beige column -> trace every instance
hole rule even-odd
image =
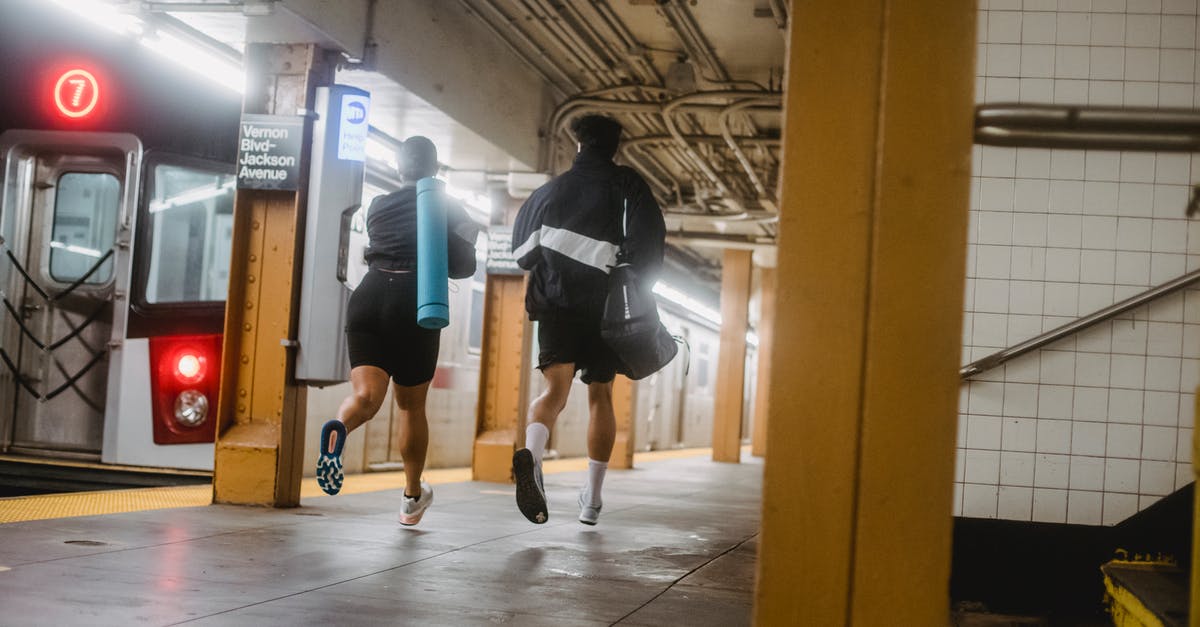
[[[947,620],[953,471],[972,132],[976,12],[974,2],[852,0],[848,2],[793,2],[786,87],[783,180],[777,280],[778,314],[770,391],[768,442],[788,447],[788,455],[768,455],[765,461],[762,528],[754,619],[758,625],[945,625]]]
[[[752,265],[752,253],[748,250],[726,249],[723,256],[722,273],[721,312],[722,317],[713,418],[713,460],[736,463],[740,461],[740,453],[745,392],[746,337]]]

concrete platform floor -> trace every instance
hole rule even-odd
[[[210,506],[0,524],[0,625],[312,625],[661,625],[749,625],[760,514],[762,460],[746,457],[745,464],[716,464],[703,457],[644,463],[632,471],[610,471],[605,486],[605,506],[599,525],[591,527],[576,522],[576,495],[585,473],[571,472],[545,476],[552,518],[544,525],[529,524],[516,510],[511,486],[472,482],[436,485],[434,504],[418,527],[406,528],[396,522],[400,490],[304,499],[301,508],[281,510],[226,506]]]

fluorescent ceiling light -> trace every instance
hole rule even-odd
[[[242,67],[183,38],[167,33],[155,33],[137,16],[123,12],[117,4],[100,0],[53,0],[57,5],[96,25],[121,35],[135,38],[149,50],[238,93],[244,92],[245,73]]]
[[[707,306],[678,289],[660,281],[653,288],[653,292],[660,297],[682,307],[689,312],[718,326],[721,324],[721,317],[719,312]]]

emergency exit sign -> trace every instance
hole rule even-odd
[[[279,116],[256,114],[243,114],[239,128],[237,171],[237,187],[241,189],[296,190],[299,184],[299,174],[304,118],[292,116]]]

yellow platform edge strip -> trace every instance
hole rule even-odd
[[[1109,608],[1114,627],[1163,627],[1162,621],[1134,594],[1126,588],[1116,583],[1106,574],[1104,578],[1104,584],[1108,596]]]
[[[104,491],[62,493],[0,499],[0,524],[40,520],[177,508],[206,506],[212,504],[212,485],[203,485],[128,489]],[[354,494],[399,489],[404,485],[403,471],[348,474],[340,494]],[[635,464],[667,460],[712,455],[709,447],[635,453]],[[424,474],[424,479],[433,485],[471,481],[471,468],[429,469]],[[588,461],[585,457],[555,460],[545,460],[542,471],[547,474],[587,470]],[[305,478],[301,485],[301,498],[315,498],[327,496],[320,490],[315,478]]]

